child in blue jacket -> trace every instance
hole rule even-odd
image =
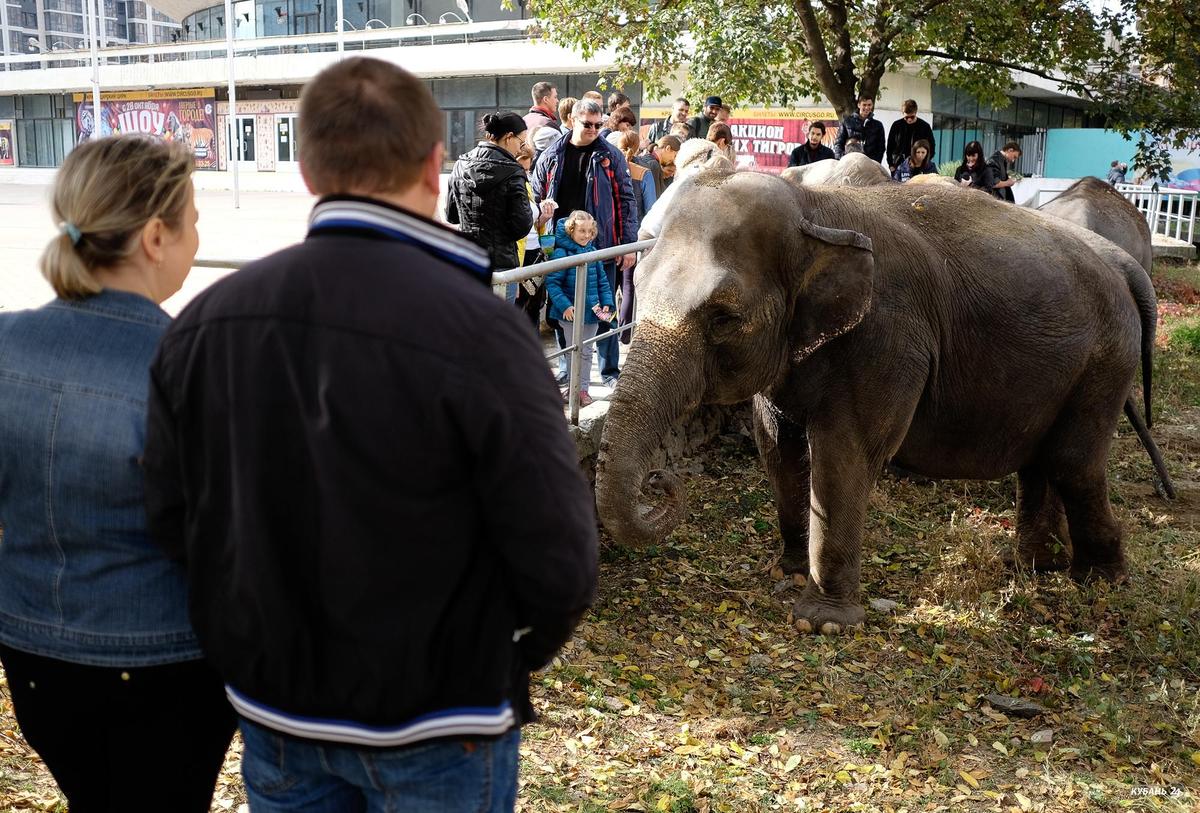
[[[548,274],[545,285],[548,298],[548,317],[560,321],[564,329],[567,345],[594,337],[597,333],[600,320],[611,321],[615,305],[613,293],[601,263],[595,260],[587,265],[586,306],[582,315],[574,312],[576,267]],[[576,255],[595,250],[594,241],[597,234],[597,225],[593,217],[585,211],[577,210],[559,222],[555,232],[555,246],[550,259]],[[582,347],[579,403],[584,406],[592,402],[588,392],[591,375],[592,343]],[[560,357],[560,373],[564,375],[569,371],[569,354]]]

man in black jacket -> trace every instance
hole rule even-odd
[[[885,150],[885,137],[882,124],[873,117],[874,98],[863,96],[857,102],[858,111],[843,118],[835,142],[834,150],[835,156],[840,159],[845,153],[848,138],[861,142],[864,153],[877,162],[882,162]]]
[[[902,104],[902,117],[894,122],[889,129],[886,150],[889,169],[893,173],[902,162],[911,155],[912,145],[921,140],[926,140],[931,147],[926,160],[933,164],[936,145],[930,124],[917,116],[918,106],[915,100],[909,99]]]
[[[433,221],[443,149],[443,116],[423,82],[389,62],[353,57],[327,68],[304,88],[299,119],[305,183],[319,196],[304,242],[250,264],[199,295],[167,331],[152,367],[145,468],[150,531],[168,550],[186,561],[192,623],[242,720],[244,778],[253,808],[306,811],[319,798],[328,810],[375,810],[401,802],[405,810],[511,812],[515,797],[519,725],[532,719],[527,674],[548,662],[594,598],[597,553],[593,498],[580,473],[558,394],[539,345],[522,316],[491,294],[489,261],[483,249]]]
[[[820,121],[812,121],[809,126],[807,134],[807,142],[795,148],[790,154],[788,167],[803,166],[821,160],[835,159],[833,151],[822,143],[826,132],[825,125]]]
[[[1015,141],[1010,141],[992,155],[987,164],[996,180],[992,189],[992,194],[999,199],[1011,203],[1015,203],[1015,196],[1012,189],[1016,181],[1009,178],[1009,167],[1014,166],[1022,153],[1019,143]]]

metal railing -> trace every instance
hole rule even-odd
[[[264,56],[310,52],[336,51],[338,39],[342,38],[347,49],[362,49],[411,45],[452,44],[465,40],[469,42],[528,38],[536,22],[531,19],[467,23],[448,22],[441,24],[398,26],[339,32],[334,31],[311,34],[269,35],[233,40],[233,50],[237,56]],[[125,64],[224,58],[227,54],[225,41],[219,40],[190,40],[173,43],[124,43],[100,49],[101,58]],[[0,66],[19,67],[70,67],[85,64],[90,52],[85,46],[78,49],[66,49],[27,54],[0,53]]]
[[[587,265],[592,262],[610,260],[632,253],[641,253],[650,249],[656,243],[655,238],[632,243],[494,273],[492,283],[496,286],[517,283],[574,267],[576,271],[573,305],[576,318],[582,321],[586,310],[587,286]],[[575,341],[568,346],[547,355],[546,360],[552,361],[566,354],[570,354],[568,386],[568,407],[571,425],[579,424],[579,387],[582,375],[590,375],[590,371],[582,370],[582,351],[584,346],[612,337],[616,337],[636,327],[636,319],[615,329],[585,340],[578,339],[582,331],[573,331]],[[253,261],[244,259],[219,259],[197,258],[192,263],[193,268],[239,269]]]
[[[651,239],[542,262],[523,267],[500,272],[493,275],[493,284],[497,286],[520,282],[575,267],[575,294],[573,299],[574,317],[581,324],[585,317],[586,301],[587,265],[592,262],[610,260],[632,253],[640,253],[650,249],[656,241]],[[590,370],[582,371],[582,347],[612,337],[617,337],[636,326],[636,319],[612,331],[607,331],[585,340],[579,340],[582,330],[573,331],[574,342],[569,346],[548,355],[547,359],[552,360],[569,353],[568,408],[571,424],[577,426],[579,422],[579,388],[582,373],[590,376]]]
[[[1131,184],[1117,184],[1115,189],[1136,206],[1146,219],[1152,234],[1159,234],[1189,243],[1194,243],[1195,225],[1199,193],[1195,191]]]

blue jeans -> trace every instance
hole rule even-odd
[[[242,763],[243,776],[252,813],[429,813],[511,813],[515,807],[520,732],[516,728],[497,739],[441,741],[395,749],[372,749],[306,741],[283,736],[242,718],[239,723],[244,743]]]
[[[600,360],[601,376],[605,378],[619,374],[620,351],[617,334],[613,334],[607,338],[600,340],[596,344]],[[608,280],[610,289],[615,293],[617,289],[616,281],[617,277],[617,266],[615,261],[607,261],[602,264]],[[611,325],[606,322],[600,322],[598,328],[597,335],[611,332]]]

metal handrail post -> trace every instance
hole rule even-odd
[[[571,425],[579,426],[579,389],[582,363],[581,359],[583,346],[580,326],[585,319],[583,309],[586,303],[587,279],[587,263],[576,266],[575,292],[573,308],[573,317],[572,344],[570,351],[569,377],[568,381],[569,389],[568,400]],[[590,377],[590,369],[586,372]]]

